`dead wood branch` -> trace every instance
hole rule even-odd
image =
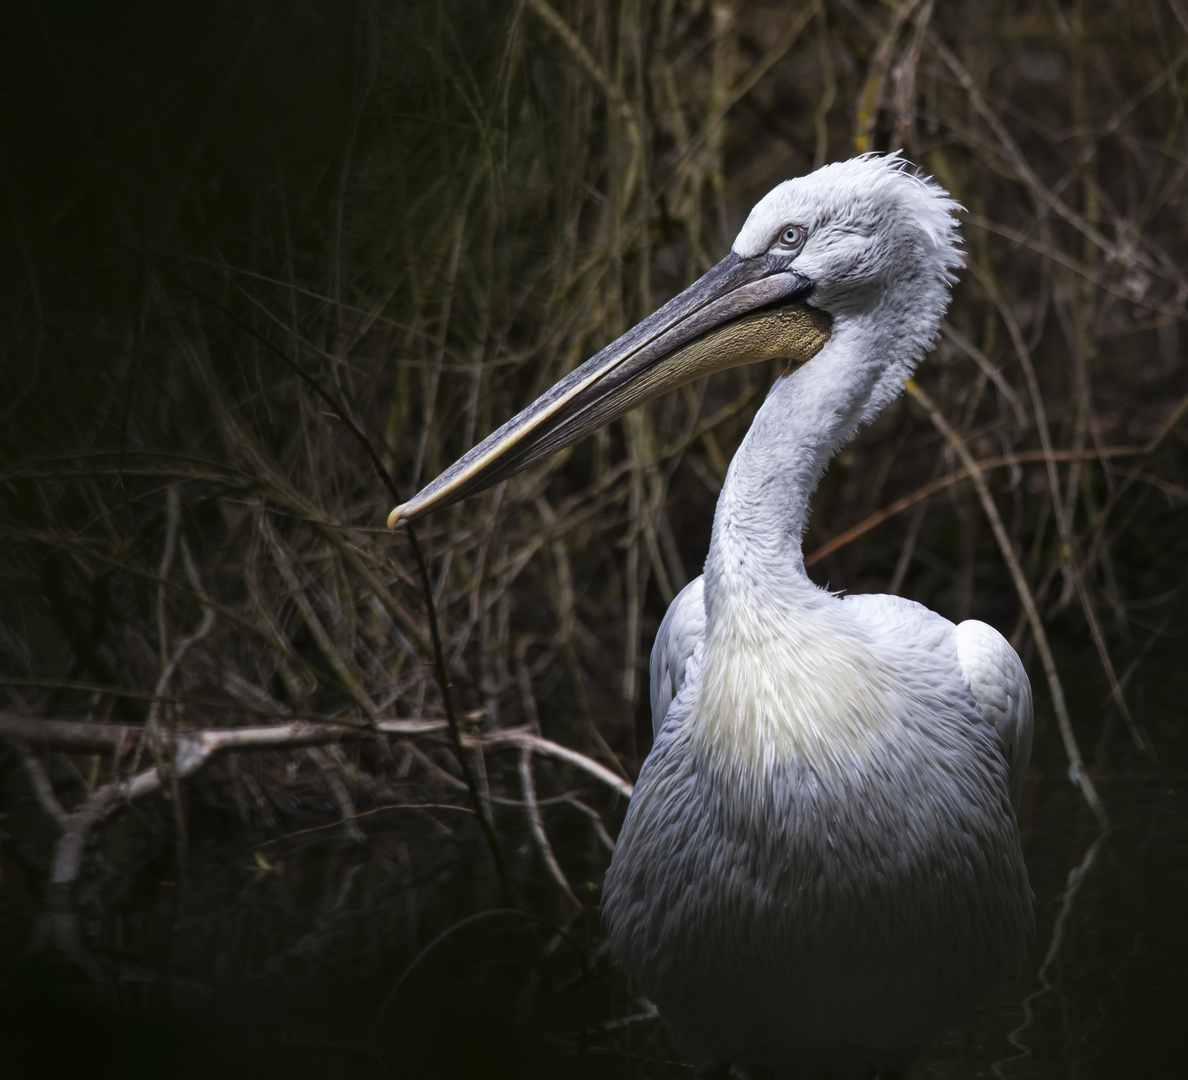
[[[166,772],[180,780],[194,775],[220,752],[310,747],[379,735],[406,737],[449,734],[450,727],[445,720],[387,720],[371,726],[296,720],[287,723],[239,728],[178,729]],[[38,760],[26,750],[23,757],[39,801],[63,831],[54,851],[52,879],[56,886],[69,887],[80,873],[88,839],[95,827],[121,806],[161,789],[163,776],[156,765],[121,780],[109,781],[72,811],[62,810]],[[23,747],[35,746],[64,751],[106,749],[122,752],[125,747],[137,744],[146,732],[142,728],[0,714],[0,737]],[[483,735],[462,735],[462,752],[477,754],[515,748],[523,755],[539,754],[576,768],[622,796],[630,798],[632,785],[585,755],[541,737],[524,727]],[[323,770],[349,829],[356,815],[348,792],[327,761]],[[535,801],[535,789],[525,789],[525,802],[531,806]]]

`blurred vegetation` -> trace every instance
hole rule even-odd
[[[223,982],[327,965],[374,947],[376,984],[454,919],[501,901],[446,733],[377,735],[377,721],[443,719],[415,559],[382,525],[392,502],[363,441],[406,498],[507,417],[721,258],[753,202],[778,181],[858,152],[900,148],[963,203],[967,263],[940,344],[918,374],[929,407],[905,397],[835,461],[818,496],[806,546],[815,575],[837,589],[902,592],[954,619],[979,616],[1011,635],[1030,665],[1039,705],[1036,764],[1024,826],[1069,769],[1106,803],[1120,764],[1182,750],[1182,734],[1145,732],[1143,661],[1177,621],[1186,570],[1183,322],[1188,308],[1188,12],[1182,0],[940,3],[524,0],[76,5],[22,0],[5,10],[0,82],[0,675],[6,716],[126,725],[130,743],[71,752],[15,738],[4,758],[6,904],[27,917],[7,943],[28,948],[36,909],[86,912],[82,936],[99,980],[137,950],[192,972],[217,950]],[[517,901],[597,940],[599,881],[624,804],[610,783],[496,735],[511,730],[561,743],[629,779],[648,750],[647,651],[668,601],[699,570],[725,466],[776,371],[747,367],[688,388],[421,526],[447,659],[467,730],[480,797],[501,836]],[[330,746],[227,754],[188,779],[172,754],[188,731],[294,722],[353,724],[365,730]],[[156,762],[163,794],[105,808],[65,900],[48,879],[66,815]],[[330,824],[374,855],[290,853],[288,875],[274,871],[286,835]],[[129,946],[115,924],[152,894],[159,929]],[[295,864],[310,874],[304,898],[263,897],[261,889],[298,889]],[[162,881],[182,882],[185,900],[162,900]],[[606,1014],[637,1009],[621,986]],[[289,908],[331,912],[312,928]]]

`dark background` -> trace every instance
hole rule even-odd
[[[1040,927],[1029,965],[919,1063],[920,1076],[1181,1076],[1187,836],[1184,800],[1185,362],[1188,13],[1182,3],[713,2],[13,3],[0,13],[0,978],[6,1076],[683,1076],[658,1022],[607,956],[599,925],[599,887],[625,800],[589,773],[508,740],[507,731],[547,737],[632,778],[650,744],[646,657],[667,602],[699,570],[724,469],[776,368],[732,370],[663,400],[493,491],[435,515],[420,530],[464,727],[487,740],[470,771],[484,781],[508,883],[502,886],[446,733],[374,735],[368,722],[444,718],[416,565],[407,542],[382,528],[393,499],[368,451],[406,497],[543,389],[721,258],[752,203],[779,180],[860,151],[900,148],[964,204],[967,260],[943,338],[918,379],[977,460],[1050,642],[1068,723],[981,501],[952,450],[922,408],[900,401],[837,459],[819,492],[805,548],[823,585],[912,596],[952,619],[981,617],[1013,638],[1037,692],[1036,747],[1021,819]],[[173,755],[193,733],[293,722],[364,725],[316,745],[225,752],[186,777]],[[161,765],[163,789],[97,813],[74,879],[53,883],[64,836],[109,785]],[[1105,833],[1069,773],[1073,741],[1113,827]],[[39,735],[55,720],[107,726],[108,738]]]

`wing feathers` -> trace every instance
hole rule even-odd
[[[956,638],[958,659],[970,687],[971,694],[983,715],[998,731],[1011,769],[1011,802],[1018,810],[1031,751],[1033,732],[1033,707],[1030,683],[1019,657],[1004,637],[989,625],[976,620],[967,620],[956,626]]]
[[[677,596],[668,609],[657,634],[650,661],[650,692],[654,735],[658,734],[673,701],[680,692],[686,680],[688,663],[705,632],[705,617],[703,579],[699,576],[687,585]]]

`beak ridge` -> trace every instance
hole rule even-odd
[[[778,357],[803,364],[829,339],[830,316],[803,303],[813,285],[786,262],[769,257],[743,258],[732,253],[691,286],[555,384],[550,390],[472,449],[413,498],[392,510],[387,519],[389,531],[488,487],[572,443],[642,403],[712,371]]]

